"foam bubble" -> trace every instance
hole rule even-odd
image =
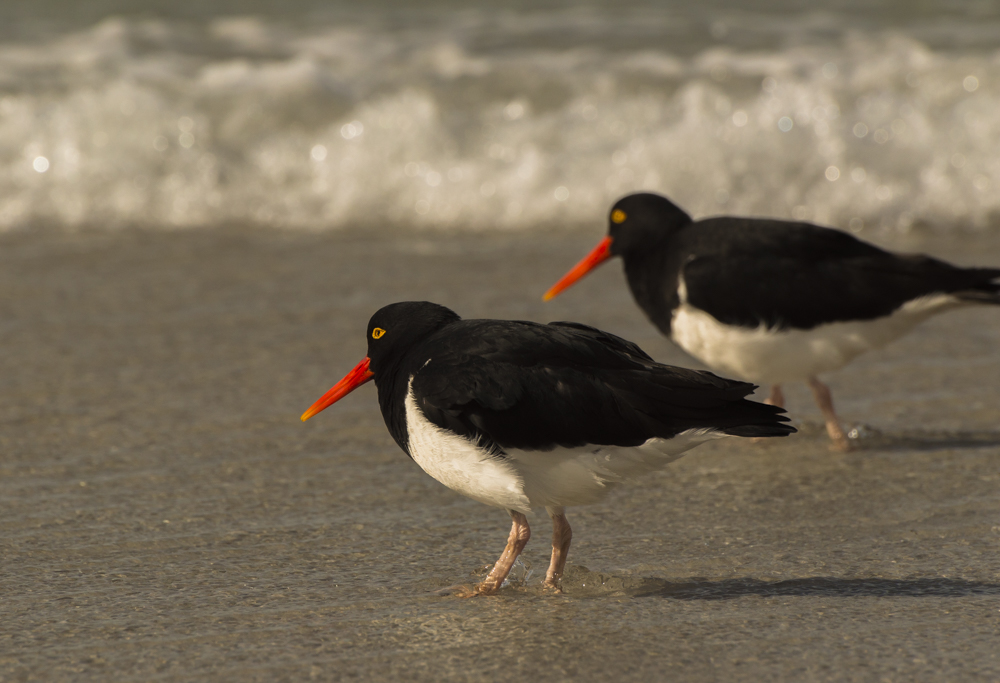
[[[685,56],[644,45],[567,49],[543,42],[528,49],[490,49],[456,40],[458,25],[397,31],[370,25],[327,24],[291,29],[249,18],[218,20],[195,32],[186,24],[118,19],[37,43],[0,46],[0,230],[40,221],[63,225],[194,225],[241,222],[321,230],[370,223],[473,229],[520,229],[539,224],[600,223],[609,204],[624,193],[647,189],[666,193],[696,216],[723,212],[800,218],[862,231],[873,225],[908,229],[914,223],[987,225],[1000,211],[1000,118],[1000,79],[995,77],[1000,59],[935,49],[898,34],[854,34],[832,44],[766,50],[711,46]],[[525,25],[500,22],[491,29],[514,41]],[[712,35],[722,40],[739,29],[725,22],[712,25]]]

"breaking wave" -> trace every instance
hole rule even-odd
[[[554,21],[553,15],[507,19],[470,10],[440,22],[411,27],[361,22],[330,22],[292,27],[249,17],[211,19],[201,24],[116,18],[35,41],[0,43],[0,230],[29,226],[195,226],[236,222],[319,230],[362,224],[479,230],[600,222],[613,199],[640,188],[663,192],[696,215],[731,213],[794,217],[852,229],[908,229],[917,222],[944,228],[995,225],[1000,206],[1000,51],[939,49],[899,32],[847,32],[821,44],[768,48],[711,43],[675,53],[655,40],[588,41],[598,18]],[[524,40],[528,30],[548,31],[546,40]]]

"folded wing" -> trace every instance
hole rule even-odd
[[[467,321],[469,344],[432,359],[414,375],[413,390],[420,407],[430,421],[497,449],[547,450],[591,444],[637,447],[653,437],[670,438],[688,429],[708,429],[741,436],[779,436],[793,431],[780,409],[746,400],[755,387],[751,384],[723,379],[712,374],[657,364],[634,344],[591,327],[564,323],[545,325],[523,323],[524,327],[491,329],[488,321]]]

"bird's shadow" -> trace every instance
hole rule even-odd
[[[881,435],[867,442],[862,442],[861,450],[908,451],[926,451],[968,449],[974,449],[1000,446],[1000,433],[990,432],[959,432],[955,433],[931,433],[921,434],[917,433],[896,435]]]
[[[931,430],[884,431],[870,425],[858,424],[848,428],[849,439],[854,449],[862,451],[926,451],[985,448],[1000,446],[1000,431],[988,430],[965,430],[961,431]],[[825,427],[807,422],[800,427],[800,432],[820,438],[825,438]]]
[[[767,597],[835,597],[846,598],[869,597],[940,597],[957,598],[973,596],[1000,596],[1000,584],[941,577],[904,579],[811,577],[773,582],[747,578],[719,580],[695,579],[687,581],[672,581],[656,578],[646,578],[626,592],[637,598],[659,597],[680,600],[726,600],[750,596]]]

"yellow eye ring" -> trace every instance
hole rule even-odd
[[[619,209],[617,209],[612,212],[611,217],[612,222],[616,224],[621,224],[626,220],[627,216],[625,212]]]
[[[381,338],[386,332],[384,329],[376,327],[372,332],[372,338],[377,339]]]

